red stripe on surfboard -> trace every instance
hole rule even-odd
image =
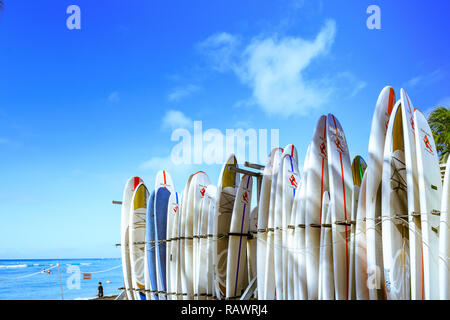
[[[291,153],[291,157],[293,157],[294,146],[292,144]]]
[[[347,230],[347,226],[345,226],[345,231],[346,251],[346,281],[346,298],[348,301],[348,288],[349,268],[348,245]],[[344,207],[345,221],[347,221],[346,203],[345,186],[345,180],[343,166],[342,158],[342,154],[343,153],[339,152],[340,158],[341,174],[342,178],[343,192]],[[336,133],[337,134],[338,129],[335,120],[334,115],[332,115],[334,124],[335,125]]]
[[[389,90],[389,94],[388,111],[388,115],[391,115],[394,104],[394,91],[391,87]]]
[[[138,177],[134,177],[134,185],[133,189],[137,189],[136,188],[139,184],[139,182],[140,178]]]
[[[323,194],[323,190],[324,172],[324,162],[325,158],[323,156],[322,161],[322,165],[321,182],[321,191],[320,198],[321,196],[320,209],[320,223],[322,223],[322,210]],[[324,137],[324,141],[326,141],[326,135],[327,119],[325,118],[324,130],[323,135]]]

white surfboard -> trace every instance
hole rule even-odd
[[[308,173],[310,163],[311,143],[307,149],[306,155],[305,156],[300,187],[294,199],[293,210],[295,209],[292,214],[295,214],[295,228],[294,232],[295,252],[294,258],[292,262],[293,264],[294,279],[295,284],[294,291],[294,298],[297,300],[308,300],[307,289],[307,282],[305,249],[305,220],[306,212],[305,208],[306,196],[306,189]]]
[[[231,220],[228,244],[227,269],[226,282],[226,299],[235,299],[239,298],[243,289],[243,283],[248,280],[245,277],[245,270],[247,267],[247,241],[250,219],[252,191],[252,177],[247,175],[243,175],[237,192]]]
[[[344,132],[338,120],[330,113],[327,119],[327,130],[328,158],[330,189],[330,205],[332,216],[333,259],[334,263],[335,298],[338,300],[347,300],[350,296],[350,292],[348,287],[349,277],[350,221],[351,217],[351,204],[353,181],[348,146]]]
[[[284,255],[283,256],[283,279],[284,299],[294,299],[294,287],[295,281],[290,272],[288,264],[292,257],[295,253],[293,249],[294,241],[294,236],[295,216],[292,220],[292,209],[296,193],[298,192],[300,181],[300,176],[298,166],[298,161],[290,154],[285,155],[283,158],[283,164],[281,176],[282,208],[282,213],[283,217],[282,224],[282,243]]]
[[[359,192],[356,214],[355,233],[355,295],[357,300],[369,300],[370,297],[368,288],[367,263],[366,240],[366,192],[367,170],[364,173]]]
[[[387,131],[384,152],[384,160],[382,174],[382,230],[383,252],[384,273],[386,293],[386,298],[390,300],[410,300],[410,272],[409,249],[408,208],[406,173],[403,132],[402,110],[403,106],[398,102],[395,106],[392,112]]]
[[[415,140],[417,151],[417,160],[420,202],[420,206],[422,233],[423,263],[424,283],[425,299],[430,300],[434,300],[439,299],[439,230],[442,192],[442,186],[438,156],[432,132],[424,115],[418,109],[414,110],[415,134]]]
[[[168,218],[167,231],[168,238],[167,245],[167,254],[166,258],[167,260],[166,264],[167,268],[167,289],[168,293],[167,296],[169,300],[175,300],[176,298],[177,279],[176,268],[178,261],[178,256],[177,252],[178,248],[178,236],[177,232],[178,228],[180,211],[180,195],[176,192],[172,192],[169,199],[168,210],[167,214]]]
[[[272,178],[270,190],[270,202],[267,229],[267,241],[265,261],[264,300],[271,300],[275,299],[275,293],[276,289],[275,284],[275,270],[274,263],[275,265],[274,252],[275,249],[274,244],[274,232],[275,210],[275,200],[280,163],[282,158],[283,149],[276,149],[273,160]]]
[[[214,272],[214,280],[216,296],[217,299],[224,299],[226,296],[226,283],[228,251],[228,235],[230,228],[231,219],[235,200],[237,188],[239,184],[239,175],[228,168],[233,166],[237,168],[237,161],[235,156],[232,153],[228,158],[221,171],[217,188],[217,192],[214,219],[214,252],[213,256]]]
[[[252,209],[250,216],[249,231],[249,238],[247,242],[247,254],[248,284],[257,276],[257,241],[258,219],[258,206]],[[257,292],[256,290],[253,296],[257,298]]]
[[[173,300],[182,300],[183,298],[182,292],[183,292],[182,288],[181,271],[181,256],[180,251],[181,243],[180,236],[181,232],[180,228],[182,217],[182,196],[183,192],[178,195],[178,201],[179,205],[176,217],[176,221],[173,226],[174,231],[173,232],[174,236],[173,247],[173,251],[175,256],[174,261],[174,267],[172,270],[172,284],[174,295]]]
[[[372,120],[369,142],[367,165],[369,171],[366,184],[366,226],[367,262],[368,274],[375,283],[369,291],[371,300],[377,299],[381,300],[385,299],[384,279],[382,257],[381,223],[380,219],[381,215],[381,203],[377,203],[379,196],[381,182],[384,146],[386,133],[390,115],[395,103],[395,95],[394,90],[389,86],[385,86],[381,92],[377,101]]]
[[[334,300],[335,296],[335,288],[333,254],[333,245],[331,208],[330,199],[330,192],[325,191],[322,198],[322,215],[321,228],[322,230],[321,235],[319,259],[319,265],[318,298],[321,300]]]
[[[308,295],[308,300],[318,300],[318,272],[319,264],[320,244],[322,201],[323,192],[329,190],[328,164],[327,155],[326,124],[327,120],[327,116],[321,116],[316,125],[311,143],[311,148],[306,189],[305,208],[306,215],[305,220],[306,270]]]
[[[145,276],[144,272],[145,260],[145,227],[147,206],[148,192],[146,186],[141,182],[136,188],[133,194],[131,202],[130,215],[129,246],[130,244],[130,263],[132,278],[132,287],[134,291],[134,296],[135,300],[145,300],[145,293],[142,291],[145,290]]]
[[[178,248],[179,262],[177,268],[180,286],[178,288],[177,295],[178,299],[182,298],[184,300],[188,300],[188,284],[186,275],[188,271],[186,269],[187,265],[185,257],[186,235],[186,231],[187,215],[189,211],[189,198],[188,196],[192,179],[194,175],[193,174],[188,177],[181,201],[181,210],[179,224],[179,241]]]
[[[450,234],[449,219],[450,197],[450,157],[449,157],[446,164],[446,168],[442,192],[442,200],[441,209],[440,226],[439,231],[440,231],[439,254],[439,270],[440,292],[440,300],[450,300],[450,278],[449,274],[450,266],[449,262],[450,252]]]
[[[352,196],[351,230],[350,251],[350,263],[349,280],[350,300],[356,300],[355,272],[355,248],[356,226],[356,219],[359,197],[359,193],[363,177],[364,172],[367,166],[363,158],[359,155],[354,158],[352,162],[353,189]]]
[[[257,248],[257,275],[258,273],[257,282],[258,299],[262,300],[265,299],[265,283],[266,261],[268,222],[270,203],[270,199],[272,179],[272,170],[274,158],[276,150],[282,150],[278,148],[274,148],[271,152],[263,172],[263,176],[261,184],[260,197],[258,205],[258,225]]]
[[[214,270],[213,260],[214,250],[214,240],[213,236],[214,232],[214,217],[216,202],[217,190],[217,186],[209,185],[207,189],[207,193],[206,195],[209,199],[208,217],[207,234],[207,281],[207,299],[211,300],[215,298]]]
[[[285,257],[287,257],[287,227],[290,216],[295,192],[290,188],[283,188],[286,186],[290,185],[290,177],[294,174],[294,182],[296,185],[298,180],[297,155],[297,149],[291,144],[285,147],[283,152],[278,171],[278,179],[276,187],[274,225],[274,264],[275,280],[277,295],[277,300],[282,300],[286,299],[287,293],[287,265]],[[296,167],[295,170],[289,170],[291,167]],[[288,172],[291,171],[291,176]]]
[[[288,267],[289,258],[292,253],[291,243],[293,242],[294,232],[289,232],[295,230],[290,226],[294,226],[291,222],[292,206],[294,202],[295,194],[297,191],[300,181],[300,175],[298,167],[298,153],[297,149],[292,143],[284,147],[283,162],[283,166],[281,190],[282,195],[281,199],[282,201],[281,206],[282,218],[281,222],[282,252],[283,294],[285,300],[289,299],[293,299],[294,292],[293,288],[294,282],[289,278]],[[285,159],[286,155],[290,155],[290,160]]]
[[[413,112],[414,108],[405,90],[401,88],[400,97],[401,95],[403,131],[405,151],[405,158],[407,185],[408,203],[409,229],[410,268],[411,282],[411,299],[416,300],[421,300],[425,298],[424,295],[423,284],[424,280],[423,275],[422,236],[422,232],[420,212],[420,205],[418,185],[418,179],[417,160],[415,138],[415,126]]]
[[[187,299],[192,300],[197,297],[194,284],[196,280],[195,278],[197,265],[196,267],[193,243],[194,229],[194,221],[197,222],[197,218],[200,214],[200,206],[201,200],[206,193],[206,189],[210,182],[207,174],[202,171],[199,171],[194,174],[190,183],[187,202],[184,213],[186,217],[185,234],[185,243],[184,247],[185,263],[185,274],[187,286]]]
[[[134,296],[132,288],[132,281],[130,263],[129,231],[130,216],[131,204],[132,197],[135,189],[141,182],[142,184],[142,179],[138,177],[132,177],[126,182],[123,194],[123,198],[121,212],[121,251],[122,267],[124,283],[125,293],[128,300],[134,300]]]
[[[217,190],[216,186],[212,185],[208,185],[206,189],[206,193],[201,201],[201,208],[200,219],[198,219],[198,231],[197,235],[198,239],[198,250],[196,258],[197,260],[196,278],[197,282],[197,288],[198,300],[203,300],[207,299],[208,291],[208,262],[209,254],[207,245],[208,237],[209,211],[211,207],[211,201],[215,201],[214,200]]]

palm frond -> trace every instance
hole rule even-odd
[[[441,163],[445,163],[449,157],[450,151],[450,109],[442,106],[438,106],[432,111],[428,117],[428,122],[433,133],[433,137],[435,141],[440,160]]]

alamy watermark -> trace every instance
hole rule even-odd
[[[174,130],[171,135],[171,141],[178,142],[172,149],[171,154],[171,160],[175,165],[186,164],[223,164],[229,154],[233,153],[239,162],[246,160],[254,163],[259,162],[266,163],[268,155],[272,149],[279,146],[279,129],[270,129],[270,133],[265,129],[226,129],[225,134],[218,129],[212,128],[203,131],[203,125],[202,121],[193,121],[193,132],[183,128],[179,128]]]

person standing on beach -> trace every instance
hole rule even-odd
[[[103,287],[101,282],[99,282],[98,291],[97,297],[98,296],[100,298],[104,297],[103,296]]]

